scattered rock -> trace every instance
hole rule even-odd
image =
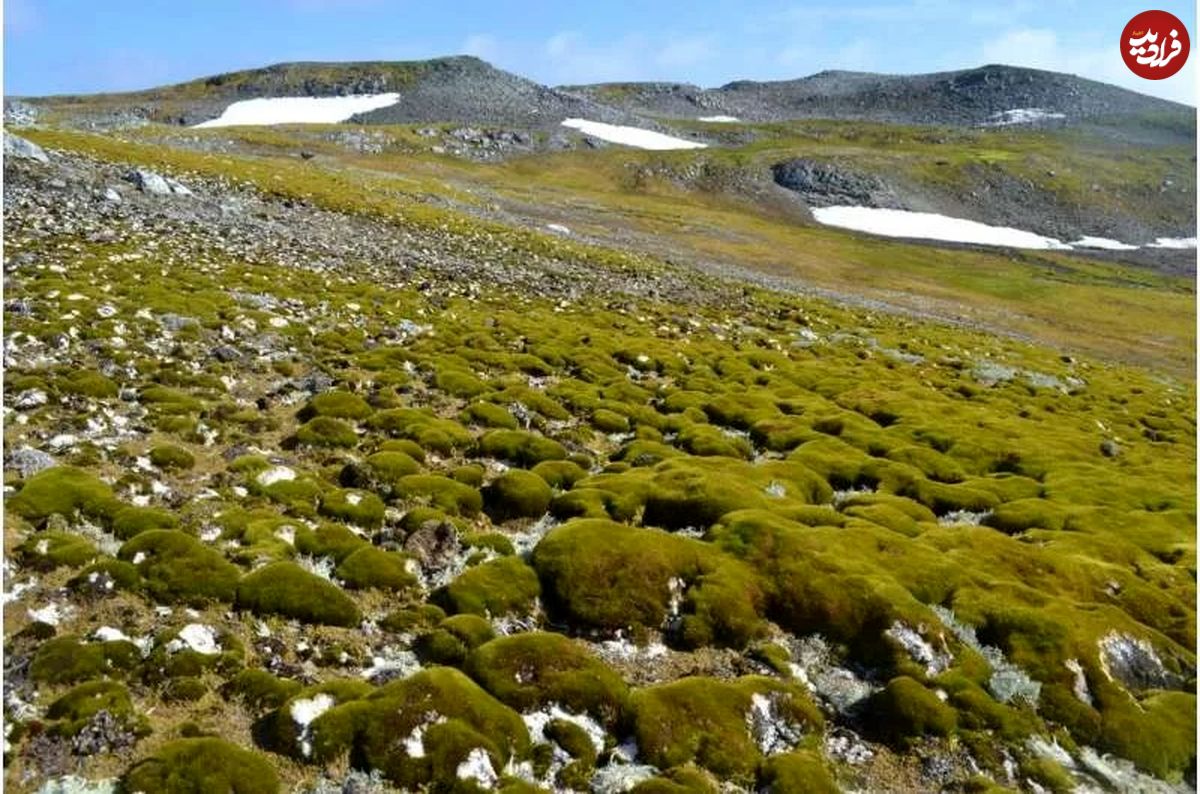
[[[26,139],[8,132],[4,130],[3,137],[3,155],[8,158],[31,160],[43,163],[49,163],[49,156],[40,146]]]

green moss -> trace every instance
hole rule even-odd
[[[759,785],[764,791],[779,794],[836,794],[841,791],[817,752],[803,750],[773,756],[767,759],[760,770]]]
[[[528,614],[534,601],[541,593],[537,574],[518,557],[505,557],[468,568],[436,595],[447,609],[455,613],[467,613],[497,617],[509,614]]]
[[[673,579],[684,584],[676,640],[691,647],[712,643],[740,647],[762,630],[761,613],[766,597],[753,571],[702,542],[652,530],[634,528],[602,520],[574,520],[552,530],[534,550],[533,562],[542,580],[547,607],[580,625],[610,630],[642,627],[658,629],[667,621]],[[621,599],[611,598],[613,592],[621,593]]]
[[[608,409],[598,408],[592,412],[591,423],[596,429],[605,433],[623,433],[629,431],[630,425],[627,417]]]
[[[336,573],[337,577],[345,581],[348,587],[359,589],[376,588],[395,591],[408,589],[416,585],[416,578],[408,569],[408,558],[402,554],[386,551],[367,544],[348,556],[337,566]]]
[[[438,418],[432,411],[412,408],[397,408],[377,412],[367,421],[368,427],[416,442],[420,447],[432,450],[444,455],[451,455],[455,450],[467,448],[474,443],[474,436],[465,428],[453,420]],[[423,455],[414,454],[411,448],[389,447],[385,443],[380,449],[396,449],[407,452],[418,460],[423,460]]]
[[[440,621],[439,628],[447,631],[460,639],[467,649],[472,649],[495,638],[495,630],[492,625],[487,619],[475,614],[466,613],[454,615]]]
[[[456,467],[450,472],[450,477],[456,481],[465,484],[474,488],[478,488],[483,485],[483,481],[486,471],[483,467],[477,464],[468,464]]]
[[[394,439],[385,441],[379,445],[380,452],[400,452],[407,455],[419,463],[425,462],[425,452],[419,444],[409,439]]]
[[[464,398],[471,398],[479,395],[488,390],[487,385],[470,373],[455,369],[440,369],[434,380],[436,387],[453,396]]]
[[[140,654],[132,643],[121,641],[84,643],[76,635],[64,635],[46,641],[38,648],[31,661],[29,670],[30,678],[36,682],[51,684],[67,684],[108,675],[123,676],[140,661]]]
[[[194,467],[196,458],[188,451],[175,445],[160,445],[152,448],[149,453],[150,462],[157,467],[164,470],[188,470]]]
[[[449,631],[439,628],[419,635],[413,642],[413,650],[424,664],[429,665],[459,666],[467,656],[468,648],[462,640]]]
[[[819,711],[798,687],[759,677],[745,677],[729,682],[703,677],[689,677],[667,684],[656,685],[635,691],[631,697],[634,731],[640,751],[649,763],[665,768],[693,762],[723,777],[744,779],[752,775],[761,757],[756,741],[749,731],[747,716],[751,711],[754,694],[766,698],[777,717],[810,734],[823,730],[823,720]]]
[[[165,794],[194,794],[219,791],[235,794],[277,794],[281,784],[271,764],[258,754],[217,738],[178,739],[163,746],[152,756],[133,765],[121,779],[122,790],[130,791],[161,792]]]
[[[1196,695],[1189,692],[1155,692],[1134,705],[1124,694],[1118,695],[1121,704],[1104,704],[1099,748],[1131,760],[1142,770],[1166,780],[1178,780],[1184,772],[1195,764],[1196,755],[1197,703]]]
[[[69,581],[67,586],[76,591],[95,595],[97,583],[105,579],[111,581],[112,590],[134,591],[140,586],[141,578],[136,567],[127,562],[111,559],[103,559],[84,569]]]
[[[501,556],[509,556],[515,554],[515,549],[511,540],[504,533],[494,532],[485,533],[469,533],[460,538],[463,545],[470,548],[489,549]]]
[[[90,517],[107,520],[125,506],[115,499],[109,486],[83,470],[70,467],[53,467],[40,472],[26,480],[21,489],[16,495],[5,500],[6,509],[21,517],[34,522],[42,521],[55,513],[71,518],[76,511]]]
[[[277,708],[300,691],[302,685],[294,680],[279,678],[264,670],[247,668],[239,672],[222,687],[222,695],[228,698],[239,698],[248,706],[254,709],[263,710]]]
[[[438,475],[411,475],[403,478],[397,483],[397,494],[404,499],[423,501],[449,514],[472,516],[478,514],[483,508],[483,498],[478,490],[449,478]]]
[[[52,531],[43,531],[32,535],[16,548],[16,557],[21,565],[41,571],[48,571],[63,566],[75,568],[87,564],[97,556],[96,545],[86,538],[66,532]]]
[[[489,484],[483,491],[484,502],[489,516],[495,521],[527,517],[539,517],[547,511],[552,495],[551,487],[536,473],[515,469],[503,473]]]
[[[464,422],[471,423],[490,428],[518,429],[519,425],[515,417],[504,408],[493,403],[480,401],[472,403],[464,410],[462,418]]]
[[[161,603],[179,602],[191,605],[200,605],[213,601],[232,602],[241,570],[225,560],[220,553],[207,547],[191,536],[177,530],[151,530],[139,534],[122,545],[118,553],[119,559],[133,563],[138,570],[147,594]]]
[[[464,669],[490,693],[509,706],[523,713],[556,703],[576,713],[586,712],[609,727],[617,726],[625,712],[628,690],[621,677],[588,651],[587,646],[559,634],[530,632],[495,639],[477,648],[468,658]]]
[[[58,387],[65,393],[74,394],[100,399],[111,398],[117,396],[119,390],[117,385],[113,380],[94,370],[78,370],[57,382]]]
[[[183,391],[165,386],[152,386],[142,390],[140,397],[141,402],[152,406],[160,412],[171,414],[181,414],[196,413],[204,407],[202,402]]]
[[[163,689],[162,696],[164,701],[168,703],[188,703],[196,701],[205,696],[209,691],[207,686],[199,676],[181,676],[169,679]]]
[[[929,735],[945,736],[955,732],[957,720],[954,709],[942,702],[935,693],[927,689],[918,682],[906,676],[901,676],[891,680],[885,688],[871,697],[866,707],[873,733],[883,740],[903,746],[914,739]]]
[[[386,508],[381,498],[373,493],[349,489],[335,489],[321,495],[319,512],[323,515],[368,528],[376,528],[382,525]]]
[[[421,604],[417,606],[402,608],[391,612],[380,621],[380,626],[387,630],[402,633],[437,627],[445,618],[445,612],[440,607],[430,604]]]
[[[113,519],[111,528],[114,535],[123,540],[127,540],[143,532],[156,529],[174,529],[178,527],[179,522],[175,514],[159,508],[139,507],[127,507],[116,513]]]
[[[1034,780],[1044,788],[1056,794],[1068,794],[1076,789],[1075,781],[1071,774],[1057,762],[1051,759],[1043,757],[1031,757],[1021,761],[1019,767],[1022,777]]]
[[[360,420],[369,417],[373,412],[371,406],[359,395],[349,392],[337,390],[333,390],[316,395],[306,404],[299,414],[302,419],[306,420],[316,417],[330,417],[340,419]]]
[[[74,737],[99,711],[105,711],[141,736],[150,731],[144,719],[136,715],[128,689],[123,684],[109,681],[91,681],[77,686],[49,704],[46,711],[46,717],[57,722],[54,729],[57,734]]]
[[[570,489],[577,482],[587,476],[586,470],[576,463],[569,460],[559,460],[557,461],[544,461],[533,467],[531,471],[540,477],[553,488],[565,490]]]
[[[554,440],[524,430],[493,430],[482,437],[479,442],[480,452],[484,455],[507,461],[523,467],[531,467],[544,461],[565,459],[567,455],[565,448]]]
[[[356,626],[361,620],[361,615],[354,601],[333,584],[289,562],[279,562],[264,567],[244,577],[237,586],[237,607],[262,615],[276,614],[306,622],[339,626]]]
[[[296,530],[294,538],[294,545],[297,551],[303,554],[318,557],[329,556],[339,563],[352,554],[366,545],[366,541],[346,527],[337,524],[323,523],[314,530],[307,527],[301,527]]]
[[[319,416],[301,425],[296,432],[296,442],[306,446],[331,448],[335,447],[348,448],[356,446],[358,442],[358,437],[353,427],[341,420],[326,416]]]
[[[1035,528],[1040,528],[1056,531],[1063,529],[1067,516],[1061,506],[1041,499],[1022,499],[998,505],[984,521],[988,525],[1008,534],[1017,534]]]
[[[502,769],[512,757],[526,754],[530,740],[520,716],[487,694],[463,674],[451,668],[435,667],[383,686],[365,700],[335,706],[312,723],[314,759],[324,760],[348,750],[364,764],[380,770],[392,783],[410,790],[427,787],[437,790],[449,789],[457,783],[456,768],[474,748],[483,747],[489,754],[496,770]],[[407,737],[421,725],[427,725],[422,735],[424,755],[411,758],[396,737]],[[445,720],[430,726],[430,714],[437,714]]]

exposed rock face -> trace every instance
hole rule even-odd
[[[903,204],[895,192],[876,176],[858,174],[835,165],[806,159],[797,159],[778,163],[771,168],[776,184],[798,193],[807,205],[817,207],[847,205],[903,209]]]
[[[3,135],[3,153],[5,157],[33,160],[44,163],[49,162],[49,155],[38,145],[21,137],[5,131]]]

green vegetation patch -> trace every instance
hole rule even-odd
[[[290,562],[278,562],[266,566],[244,577],[236,587],[238,607],[262,615],[275,614],[309,623],[339,626],[357,626],[361,620],[361,614],[354,600],[332,583]]]

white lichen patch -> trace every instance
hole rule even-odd
[[[945,646],[945,640],[941,641],[942,649],[937,649],[919,633],[922,628],[914,629],[896,620],[885,633],[886,636],[896,641],[908,654],[912,660],[925,666],[926,674],[932,676],[939,674],[949,668],[953,661],[953,657]]]
[[[217,632],[213,627],[198,623],[190,623],[180,630],[176,638],[167,643],[167,652],[174,653],[187,649],[205,655],[214,655],[219,653],[223,650],[217,639]]]
[[[794,748],[803,737],[803,726],[790,720],[781,713],[778,707],[780,696],[776,693],[764,694],[755,692],[751,697],[751,706],[746,715],[746,724],[760,751],[765,755],[787,752]]]
[[[290,481],[294,480],[297,476],[294,470],[286,466],[278,465],[260,472],[256,478],[256,481],[260,486],[267,487],[279,482]]]

